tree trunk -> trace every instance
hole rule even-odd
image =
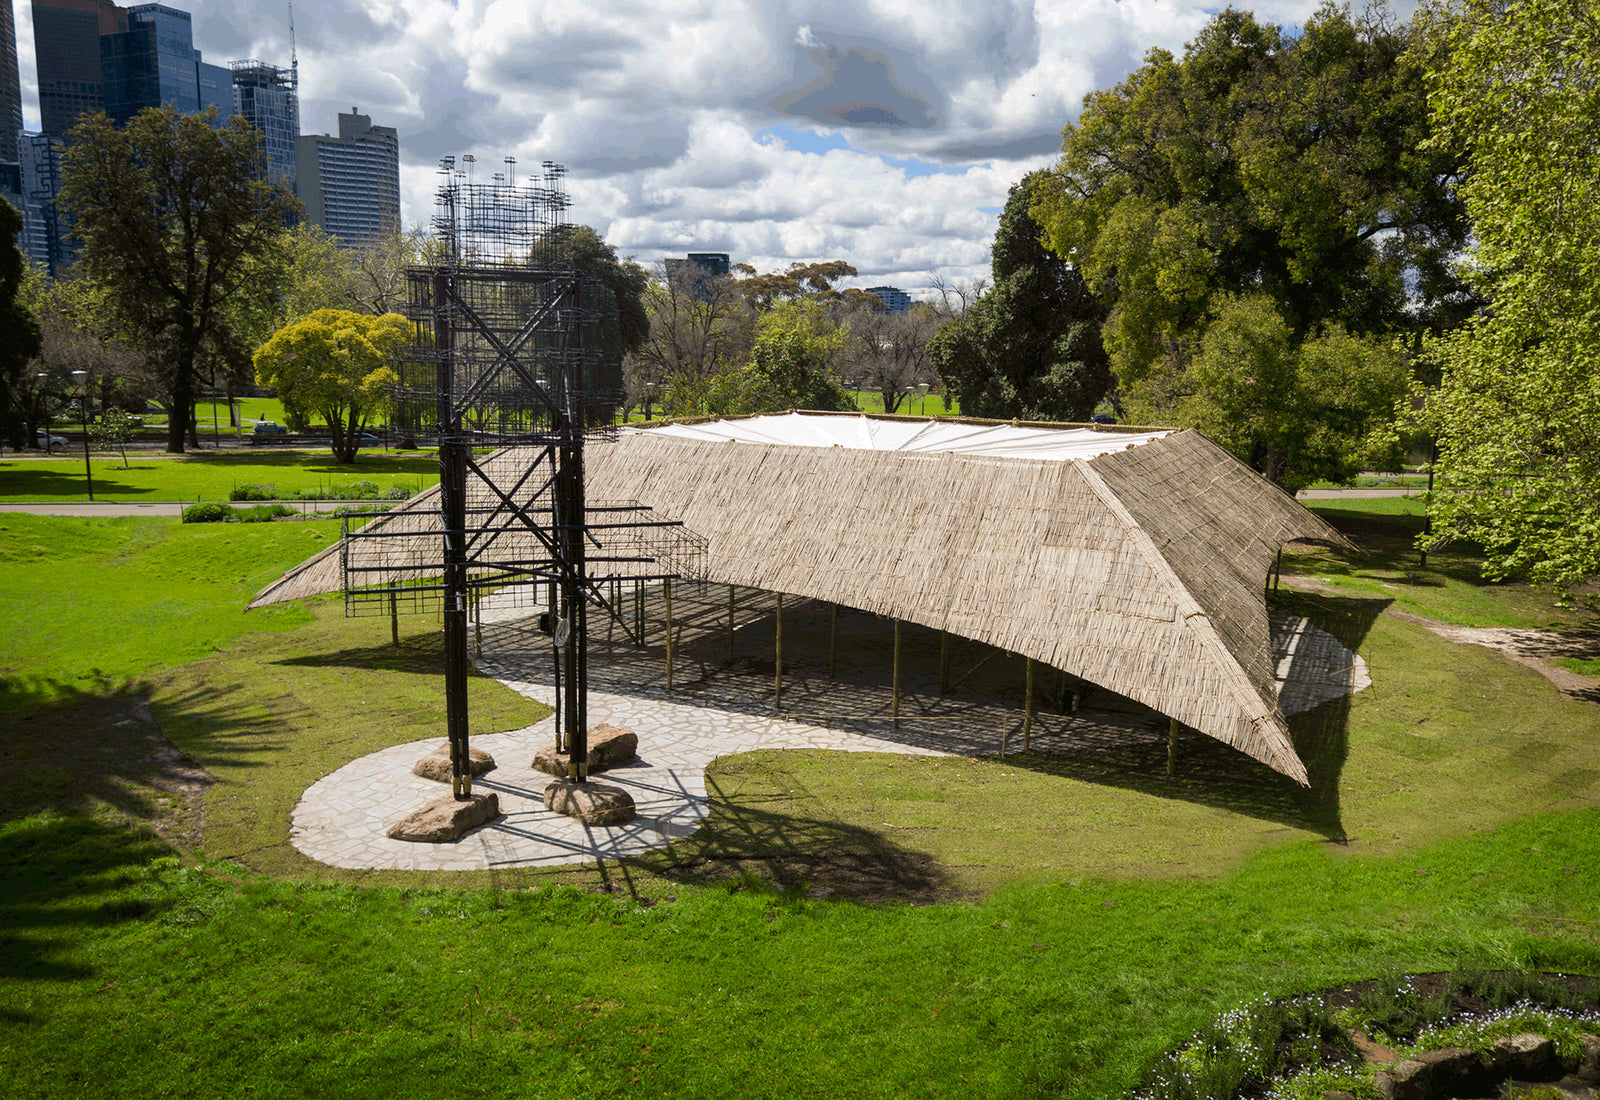
[[[185,454],[185,436],[193,416],[194,392],[192,373],[188,364],[181,363],[173,385],[168,406],[168,433],[166,453]]]

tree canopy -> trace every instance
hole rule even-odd
[[[716,415],[738,415],[799,409],[816,410],[841,410],[855,408],[852,396],[836,380],[838,357],[846,342],[848,332],[831,319],[817,300],[783,302],[759,318],[748,364],[715,377],[707,391],[706,411]]]
[[[1137,418],[1183,423],[1184,411],[1220,403],[1205,387],[1220,376],[1191,370],[1202,358],[1219,359],[1204,346],[1215,325],[1244,299],[1263,299],[1284,325],[1297,377],[1321,391],[1340,386],[1337,380],[1311,380],[1304,371],[1347,362],[1299,353],[1303,344],[1326,337],[1371,341],[1360,359],[1371,364],[1395,334],[1409,338],[1455,325],[1478,304],[1448,263],[1466,243],[1467,221],[1455,190],[1462,164],[1455,149],[1425,142],[1429,132],[1424,71],[1411,47],[1418,36],[1414,25],[1394,26],[1381,10],[1360,21],[1325,3],[1294,37],[1233,8],[1216,15],[1179,58],[1157,49],[1118,87],[1089,95],[1078,123],[1064,129],[1062,158],[1041,187],[1037,211],[1056,253],[1072,259],[1107,312],[1103,338],[1122,392]],[[1274,444],[1239,456],[1297,479],[1339,475],[1317,449],[1284,454]],[[1360,410],[1357,437],[1392,414],[1389,405]],[[1264,436],[1309,437],[1314,423]]]
[[[23,224],[20,214],[5,199],[0,199],[0,419],[4,419],[9,440],[17,450],[27,445],[29,422],[22,398],[28,387],[23,385],[24,374],[30,361],[38,353],[41,342],[40,327],[30,311],[18,300],[27,263],[14,242]]]
[[[1425,353],[1441,374],[1440,387],[1428,399],[1425,416],[1439,438],[1438,478],[1431,508],[1435,538],[1470,538],[1487,548],[1490,575],[1522,574],[1545,584],[1571,586],[1600,572],[1600,162],[1600,26],[1589,0],[1460,0],[1436,11],[1429,51],[1436,71],[1431,97],[1436,133],[1430,145],[1463,151],[1470,167],[1460,189],[1473,227],[1473,247],[1461,270],[1491,305],[1459,330],[1431,341]]]
[[[332,434],[332,451],[339,462],[353,462],[359,447],[358,438],[372,413],[384,408],[399,377],[393,366],[414,337],[411,324],[397,313],[373,317],[345,310],[322,309],[281,329],[256,351],[253,362],[260,384],[276,387],[283,403],[321,412]]]
[[[649,335],[650,321],[645,299],[650,276],[643,267],[629,258],[619,260],[614,246],[606,242],[593,228],[586,225],[567,226],[563,246],[567,260],[580,272],[597,280],[610,295],[610,301],[604,311],[606,315],[599,338],[604,346],[613,347],[618,355],[631,354],[637,351]]]
[[[169,411],[168,452],[181,453],[206,362],[249,363],[248,344],[237,318],[254,296],[272,291],[251,278],[253,264],[278,246],[281,228],[294,214],[294,200],[267,182],[259,133],[237,116],[221,124],[215,111],[184,116],[170,105],[143,110],[121,131],[103,114],[88,115],[70,134],[64,161],[61,201],[74,220],[74,233],[82,243],[81,264],[86,276],[102,287],[119,324],[157,364]]]
[[[1035,173],[1012,187],[995,236],[992,254],[992,286],[964,312],[946,322],[927,346],[946,391],[958,401],[963,414],[982,417],[1070,421],[1086,420],[1112,383],[1099,329],[1104,313],[1073,265],[1046,247],[1042,229],[1030,212],[1041,177]]]

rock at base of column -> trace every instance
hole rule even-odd
[[[591,727],[588,733],[587,760],[589,774],[595,774],[637,759],[638,737],[632,732],[603,722]],[[552,746],[539,751],[534,758],[533,767],[537,770],[559,778],[569,777],[569,754],[559,752]]]
[[[453,777],[449,746],[447,745],[419,761],[412,769],[414,775],[439,782],[450,783]],[[481,749],[469,748],[470,774],[475,777],[494,769],[496,764],[491,755]]]
[[[622,823],[633,819],[636,813],[634,803],[627,791],[617,787],[591,782],[578,783],[567,780],[559,780],[546,786],[544,793],[544,804],[546,808],[588,825],[609,825]]]
[[[398,840],[433,843],[451,842],[458,839],[465,833],[499,816],[498,797],[492,792],[471,795],[468,800],[458,801],[452,796],[444,797],[426,805],[390,827],[386,836]]]

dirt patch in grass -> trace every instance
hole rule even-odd
[[[1449,641],[1483,646],[1501,653],[1511,660],[1534,670],[1552,682],[1566,697],[1582,701],[1600,702],[1600,680],[1551,662],[1563,658],[1589,661],[1600,659],[1600,633],[1589,632],[1565,634],[1548,631],[1507,628],[1472,628],[1440,623],[1396,610],[1397,617],[1423,626]]]
[[[61,813],[105,817],[153,832],[177,847],[197,848],[204,820],[203,799],[213,777],[166,738],[153,715],[142,688],[132,686],[100,695],[30,684],[36,705],[8,708],[0,718],[0,820],[12,820],[46,808]]]

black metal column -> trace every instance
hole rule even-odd
[[[446,723],[452,769],[452,794],[459,800],[470,799],[472,778],[469,751],[467,685],[470,668],[468,645],[468,572],[466,564],[466,483],[470,448],[462,437],[460,413],[455,407],[454,368],[451,317],[452,286],[448,273],[440,269],[433,276],[434,342],[438,354],[437,417],[441,517],[443,532],[443,598]]]
[[[585,526],[583,455],[585,420],[581,343],[574,333],[563,359],[558,399],[561,410],[557,456],[558,466],[554,486],[558,545],[564,568],[562,572],[562,617],[566,634],[561,647],[564,651],[565,730],[569,764],[569,778],[579,782],[587,781],[587,658]],[[557,292],[567,296],[573,309],[580,303],[576,283]]]
[[[468,445],[457,439],[439,443],[441,499],[444,534],[443,604],[447,727],[452,768],[452,790],[458,800],[470,798],[472,777],[469,758],[467,688],[469,673],[468,571],[466,563],[466,481]]]

